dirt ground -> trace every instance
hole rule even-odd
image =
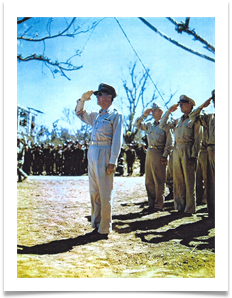
[[[146,210],[148,206],[144,182],[145,177],[115,177],[113,211],[113,231],[107,240],[92,240],[92,229],[90,223],[90,202],[88,190],[88,176],[77,177],[29,176],[27,180],[17,184],[18,191],[17,240],[17,278],[24,278],[119,278],[169,278],[215,278],[215,231],[213,223],[208,217],[206,205],[198,206],[196,214],[189,217],[184,217],[173,210],[173,200],[165,201],[164,211],[151,213]]]

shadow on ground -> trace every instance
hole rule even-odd
[[[194,245],[198,249],[208,249],[214,252],[215,250],[215,236],[209,236],[210,230],[214,228],[214,220],[204,216],[207,214],[207,210],[204,206],[200,207],[195,216],[195,222],[192,221],[192,215],[190,215],[173,211],[173,205],[171,201],[168,202],[165,202],[164,212],[158,212],[152,211],[147,208],[143,208],[143,210],[139,212],[113,216],[114,221],[113,228],[117,233],[129,233],[136,230],[135,236],[140,238],[143,242],[152,243],[159,243],[179,239],[181,244],[191,247]],[[181,220],[175,228],[171,228],[174,225],[170,225],[168,230],[164,232],[158,232],[154,231],[177,221],[177,220]],[[156,218],[142,218],[153,213],[157,213]],[[140,207],[145,207],[144,203],[136,203],[136,205],[140,205]]]
[[[140,212],[123,214],[113,216],[113,230],[118,233],[129,233],[136,230],[135,236],[139,238],[144,242],[155,243],[167,242],[171,240],[179,239],[181,244],[192,247],[193,245],[199,249],[209,249],[213,251],[215,250],[215,238],[209,236],[210,229],[214,228],[214,221],[211,220],[203,215],[206,210],[205,208],[199,209],[197,216],[197,221],[193,222],[186,222],[185,220],[186,214],[171,211],[173,203],[171,202],[165,202],[164,212],[158,212],[156,218],[142,218],[155,212],[146,208],[148,202],[142,202],[140,203],[130,204],[130,206],[137,205],[141,208],[143,208]],[[75,238],[65,239],[53,241],[49,243],[40,244],[30,247],[19,245],[17,247],[17,254],[36,254],[40,255],[49,254],[56,254],[66,252],[71,250],[76,246],[85,245],[92,242],[102,240],[95,231],[82,235]],[[164,232],[158,232],[154,231],[180,219],[182,219],[179,225],[174,228],[170,228]],[[89,216],[86,217],[90,220]]]
[[[73,247],[87,244],[89,243],[98,241],[103,239],[99,237],[95,230],[92,232],[88,233],[84,235],[81,235],[75,238],[65,239],[53,241],[49,243],[35,245],[35,246],[30,247],[19,245],[17,245],[17,253],[20,254],[36,254],[40,255],[49,254],[54,254],[63,253],[72,250]]]

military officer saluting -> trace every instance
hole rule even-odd
[[[206,136],[207,152],[208,161],[207,172],[207,199],[208,213],[210,218],[215,219],[215,113],[201,114],[202,109],[208,107],[212,101],[215,108],[215,89],[211,93],[212,96],[196,109],[190,114],[190,119],[202,125],[207,132]]]
[[[155,102],[151,108],[146,110],[141,117],[136,120],[134,125],[139,129],[146,131],[147,135],[148,143],[148,147],[146,156],[145,167],[145,184],[147,192],[149,209],[155,211],[160,211],[163,209],[164,201],[164,197],[166,174],[166,170],[167,158],[171,151],[173,146],[172,136],[169,128],[161,128],[159,124],[163,113],[162,109]],[[152,112],[154,120],[146,123],[142,121]]]
[[[115,90],[112,86],[102,83],[99,87],[97,91],[86,91],[77,102],[75,111],[77,116],[86,123],[92,126],[92,131],[90,145],[88,151],[88,162],[89,188],[91,200],[91,223],[93,228],[96,228],[96,235],[100,238],[107,239],[108,235],[112,229],[112,201],[113,179],[118,157],[121,149],[123,132],[123,116],[112,105],[114,99],[117,95]],[[89,112],[84,109],[85,101],[91,100],[93,93],[97,98],[97,103],[102,109],[98,112]]]
[[[174,130],[175,143],[173,153],[173,176],[174,198],[174,205],[176,210],[183,212],[189,215],[195,213],[196,209],[195,187],[196,179],[196,164],[201,142],[202,134],[200,124],[191,120],[189,116],[195,104],[194,100],[185,95],[181,95],[178,103],[169,108],[169,110],[165,113],[160,122],[160,128],[169,128]],[[180,105],[183,116],[179,119],[168,121],[170,113],[175,112]]]

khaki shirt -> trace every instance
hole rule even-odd
[[[214,113],[210,114],[200,114],[202,110],[201,108],[198,108],[192,112],[189,116],[191,120],[195,122],[198,120],[199,120],[201,125],[207,130],[207,134],[206,141],[207,145],[215,145],[215,115]]]
[[[84,102],[78,100],[75,110],[77,116],[84,122],[92,126],[91,141],[99,142],[106,141],[111,141],[111,155],[109,163],[112,164],[116,164],[118,156],[121,150],[123,133],[123,117],[121,113],[116,109],[111,106],[106,110],[101,112],[89,112],[84,109]]]
[[[137,118],[134,125],[139,129],[146,131],[147,135],[148,142],[148,146],[151,146],[159,148],[163,148],[164,150],[163,156],[166,157],[168,156],[173,148],[173,140],[172,135],[170,131],[170,129],[161,129],[159,123],[156,123],[156,121],[144,123],[141,122],[146,118],[142,116],[139,118]]]
[[[199,153],[202,136],[202,131],[199,123],[194,122],[188,117],[184,120],[183,116],[179,119],[173,120],[169,122],[168,123],[168,119],[171,112],[167,111],[162,118],[160,122],[160,127],[164,129],[165,128],[173,129],[174,131],[175,140],[175,144],[179,145],[183,145],[187,144],[192,145],[191,156],[192,157],[198,157],[198,153]]]

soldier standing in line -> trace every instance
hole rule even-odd
[[[83,170],[84,165],[84,161],[85,157],[84,155],[85,153],[82,147],[82,142],[80,141],[77,146],[76,153],[76,174],[78,175],[82,175],[84,172],[84,168]]]
[[[31,148],[27,145],[25,145],[25,153],[24,158],[23,171],[28,175],[30,175],[31,171],[32,157]]]
[[[52,172],[53,158],[52,147],[50,143],[49,143],[46,148],[45,148],[43,152],[44,154],[44,160],[46,175],[52,175],[53,171]]]
[[[71,144],[69,143],[67,144],[65,144],[65,148],[63,150],[63,158],[64,162],[63,173],[66,177],[67,176],[71,175],[72,158],[72,153]]]
[[[133,166],[136,156],[134,148],[133,150],[132,144],[129,144],[129,149],[125,151],[126,155],[127,167],[127,171],[128,175],[126,176],[131,176],[133,173]]]
[[[174,130],[175,141],[173,155],[173,175],[174,197],[174,203],[175,209],[188,215],[195,213],[196,209],[195,187],[196,181],[196,167],[197,159],[200,147],[201,138],[202,136],[200,124],[193,122],[189,116],[195,104],[195,101],[185,95],[181,95],[178,103],[169,108],[169,110],[165,113],[160,122],[160,128],[169,128]],[[183,114],[183,116],[179,119],[168,122],[169,114],[177,110],[179,105]]]
[[[154,102],[152,108],[146,110],[141,117],[136,120],[134,125],[139,129],[146,131],[147,135],[148,143],[148,147],[146,156],[145,169],[145,185],[147,190],[149,210],[154,211],[160,211],[163,209],[164,201],[165,181],[166,179],[166,172],[167,158],[172,148],[172,136],[168,128],[161,129],[160,124],[160,120],[162,116],[163,112],[161,108]],[[152,112],[153,117],[155,121],[147,122],[149,123],[143,123],[143,120]]]
[[[57,149],[55,149],[54,154],[55,169],[55,173],[56,175],[60,175],[62,174],[63,160],[63,155],[62,151],[61,146],[59,143],[57,146]]]
[[[123,176],[124,172],[124,155],[125,151],[122,147],[120,153],[121,154],[119,154],[117,166],[115,175],[119,176]]]
[[[27,178],[27,174],[24,172],[22,168],[24,163],[24,158],[25,150],[24,146],[19,137],[17,137],[17,168],[18,182],[21,182]]]
[[[207,171],[207,183],[208,187],[207,192],[207,201],[208,213],[210,218],[215,219],[215,113],[206,114],[204,115],[200,115],[202,109],[208,107],[210,104],[212,100],[215,108],[215,90],[212,91],[212,96],[201,105],[195,110],[191,113],[190,118],[192,120],[201,124],[207,131],[206,143],[207,143],[208,162]]]
[[[145,172],[145,167],[146,153],[147,149],[146,151],[146,144],[144,143],[142,143],[140,147],[137,149],[136,153],[139,159],[140,163],[140,176],[143,176]]]
[[[38,144],[37,145],[36,143],[35,148],[33,151],[33,175],[42,175],[43,169],[44,160],[44,156],[43,152]]]
[[[97,239],[107,239],[112,229],[112,195],[114,174],[119,154],[121,149],[123,132],[123,116],[119,113],[117,109],[113,108],[112,103],[114,99],[117,95],[115,90],[112,86],[102,83],[99,86],[97,91],[89,91],[83,94],[81,98],[77,102],[76,109],[75,107],[76,115],[83,121],[92,126],[92,131],[90,145],[88,152],[88,163],[89,185],[92,209],[91,212],[91,219],[92,227],[96,229],[94,234]],[[86,100],[90,100],[93,93],[97,98],[97,103],[102,109],[98,112],[87,112],[84,108],[84,104]]]

